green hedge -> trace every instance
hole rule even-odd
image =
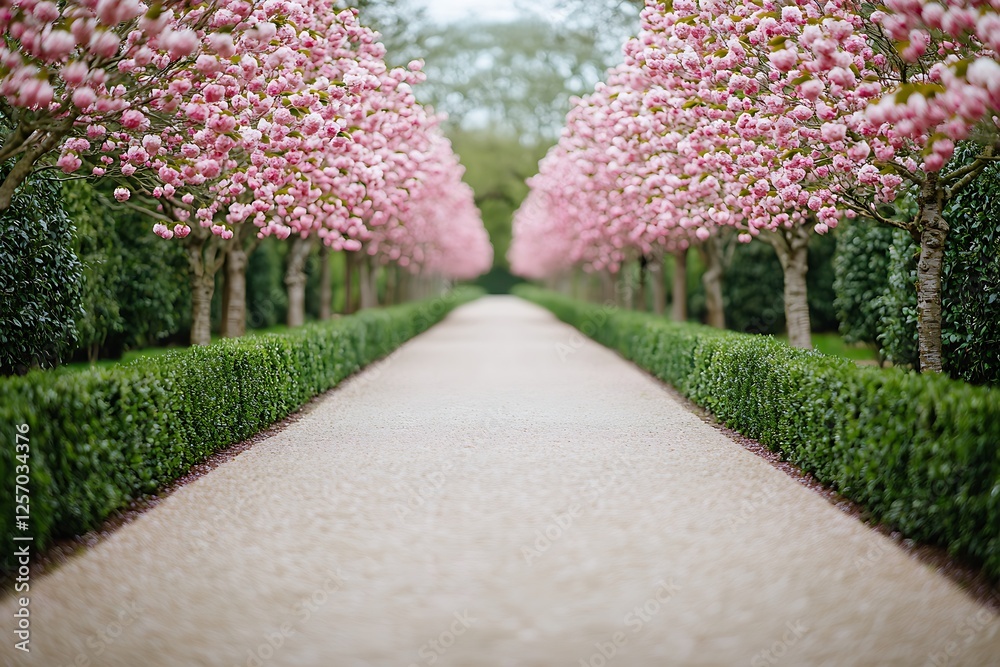
[[[208,347],[185,349],[115,367],[77,372],[33,372],[25,376],[0,380],[0,425],[4,444],[0,451],[0,513],[5,554],[13,554],[16,426],[24,423],[30,426],[30,523],[36,552],[60,537],[79,535],[100,525],[111,513],[173,481],[213,453],[252,436],[298,409],[301,405],[438,322],[454,307],[477,297],[481,292],[464,288],[442,298],[361,313],[333,321],[308,325],[290,332],[221,341]]]
[[[534,288],[518,288],[517,294],[552,311],[555,315],[669,383],[728,426],[766,445],[847,497],[864,505],[875,519],[891,524],[913,539],[945,545],[952,554],[972,557],[992,579],[1000,578],[1000,391],[973,386],[944,377],[858,366],[847,360],[792,348],[769,337],[754,336],[667,321],[653,316],[585,303]]]

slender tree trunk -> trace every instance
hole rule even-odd
[[[661,316],[665,313],[667,300],[663,274],[662,258],[656,257],[649,261],[647,268],[652,300],[652,308],[654,313]]]
[[[226,251],[225,270],[225,288],[223,299],[222,335],[226,337],[240,337],[246,333],[247,311],[247,298],[246,271],[248,263],[248,253],[242,246],[235,246]]]
[[[917,341],[920,352],[920,372],[925,373],[941,373],[944,369],[944,360],[941,337],[941,271],[944,265],[944,249],[948,236],[948,224],[941,215],[940,207],[928,205],[921,214],[922,228],[920,232],[920,258],[917,264]]]
[[[319,317],[322,321],[329,320],[332,316],[332,306],[333,294],[331,260],[331,251],[329,246],[322,244],[320,251],[320,272]]]
[[[362,310],[378,307],[377,290],[377,268],[374,264],[371,256],[365,255],[359,263],[359,269],[360,275],[359,279],[360,295],[361,301],[360,306]]]
[[[724,271],[722,257],[721,239],[715,234],[704,243],[698,247],[706,267],[706,270],[702,278],[706,296],[706,312],[708,325],[721,329],[726,327],[722,285]]]
[[[623,265],[619,270],[612,278],[614,287],[615,299],[616,306],[620,308],[627,309],[631,309],[631,287],[628,282]]]
[[[615,280],[613,275],[609,271],[603,270],[599,272],[601,285],[602,299],[603,300],[610,303],[615,303]]]
[[[211,306],[215,285],[215,275],[224,263],[225,257],[220,238],[211,234],[206,230],[198,229],[192,233],[185,242],[185,248],[188,255],[191,285],[192,306],[191,345],[209,345],[211,341]]]
[[[603,273],[590,272],[586,274],[588,287],[588,299],[595,304],[604,301],[604,289],[602,277]]]
[[[191,345],[209,345],[211,341],[211,304],[214,291],[214,280],[205,274],[199,276],[192,276],[192,312]]]
[[[674,321],[683,322],[687,321],[687,249],[674,251],[674,269],[672,291],[672,307],[671,317]]]
[[[936,176],[928,176],[921,193],[919,202],[921,211],[917,222],[920,233],[920,255],[917,266],[917,298],[919,365],[921,372],[941,373],[943,369],[942,318],[941,286],[944,251],[949,228],[941,213],[942,209],[941,202],[942,194],[939,189]]]
[[[401,267],[398,270],[397,295],[397,303],[402,303],[411,299],[411,275],[408,270]]]
[[[354,273],[356,262],[356,254],[353,252],[345,252],[345,278],[344,287],[345,291],[344,314],[354,314],[357,310],[357,303],[354,297]]]
[[[808,226],[799,224],[790,229],[767,235],[767,239],[775,249],[783,269],[784,279],[784,302],[787,328],[790,346],[798,348],[811,349],[811,328],[806,277],[808,269],[808,244],[810,232]]]
[[[312,241],[297,236],[292,243],[287,260],[285,279],[288,295],[288,303],[287,326],[292,327],[299,327],[305,323],[305,291],[307,279],[305,268],[308,257],[312,249]]]
[[[637,299],[637,310],[644,312],[648,311],[647,290],[646,285],[649,274],[648,268],[649,264],[647,257],[643,256],[639,259],[638,266]]]
[[[392,265],[387,265],[384,267],[386,280],[384,300],[384,305],[394,305],[397,303],[395,291],[396,292],[397,275],[395,267]]]

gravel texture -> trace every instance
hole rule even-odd
[[[512,298],[494,296],[460,308],[443,323],[317,402],[302,419],[176,492],[145,514],[31,584],[32,653],[14,652],[12,634],[5,631],[0,661],[13,665],[208,666],[516,665],[520,666],[831,665],[1000,665],[1000,620],[951,583],[681,407],[658,382],[536,307]],[[15,600],[0,602],[0,613],[9,625]]]

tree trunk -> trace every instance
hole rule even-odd
[[[411,299],[412,298],[411,291],[411,275],[408,270],[399,267],[398,271],[397,294],[397,303],[402,303]]]
[[[687,321],[687,249],[675,251],[674,255],[675,263],[674,268],[672,292],[672,311],[671,316],[674,321],[683,322]]]
[[[215,276],[225,260],[221,239],[206,230],[193,228],[193,232],[184,243],[189,262],[189,276],[191,281],[192,313],[192,320],[190,341],[191,345],[209,345],[211,341],[211,306],[215,285]]]
[[[609,272],[605,270],[601,270],[599,273],[601,285],[602,300],[610,304],[615,304],[615,280],[613,275]]]
[[[362,310],[378,307],[377,290],[377,269],[371,256],[365,255],[359,263],[359,277],[360,297],[361,301],[360,306]]]
[[[726,327],[722,287],[724,271],[722,257],[721,239],[715,234],[703,244],[698,247],[707,269],[702,277],[706,298],[707,325],[722,329]]]
[[[331,319],[332,315],[332,305],[333,293],[332,280],[331,257],[330,247],[324,244],[320,248],[320,269],[319,318],[323,321]]]
[[[648,311],[647,290],[646,285],[649,274],[648,268],[649,264],[647,257],[643,256],[639,259],[638,265],[637,302],[637,310],[644,312]]]
[[[928,177],[920,197],[920,214],[918,218],[918,227],[920,231],[920,255],[917,266],[917,298],[919,365],[921,372],[942,373],[943,363],[941,283],[944,252],[949,226],[941,214],[941,194],[938,190],[937,179]]]
[[[248,253],[242,246],[231,247],[226,253],[225,266],[225,290],[223,296],[222,336],[227,337],[240,337],[246,333],[247,311],[247,300],[246,271],[248,263]]]
[[[664,315],[666,308],[666,293],[663,275],[663,267],[661,258],[657,257],[649,261],[647,267],[650,286],[650,291],[652,298],[652,308],[654,313],[658,315]]]
[[[384,297],[384,305],[394,305],[397,303],[396,296],[397,273],[395,267],[392,265],[385,265],[385,271],[386,283]]]
[[[287,260],[285,279],[288,295],[288,302],[287,325],[291,327],[299,327],[305,323],[305,291],[307,279],[305,268],[307,260],[312,248],[312,241],[297,236],[292,243]]]
[[[778,232],[767,237],[775,249],[783,269],[784,279],[784,303],[789,343],[794,348],[811,349],[811,327],[808,303],[807,283],[809,226],[799,224],[790,229]]]
[[[344,256],[345,260],[344,264],[345,268],[344,283],[345,296],[344,299],[344,314],[348,315],[356,312],[355,303],[353,295],[353,274],[355,262],[355,252],[345,252]]]

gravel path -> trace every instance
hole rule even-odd
[[[9,631],[0,650],[4,664],[37,665],[329,667],[373,665],[662,666],[689,665],[1000,665],[1000,620],[938,575],[680,407],[655,381],[604,348],[585,340],[537,307],[500,296],[469,304],[383,362],[346,383],[290,427],[187,486],[86,553],[32,584],[32,653],[15,655]],[[9,623],[14,604],[5,598],[0,613]]]

